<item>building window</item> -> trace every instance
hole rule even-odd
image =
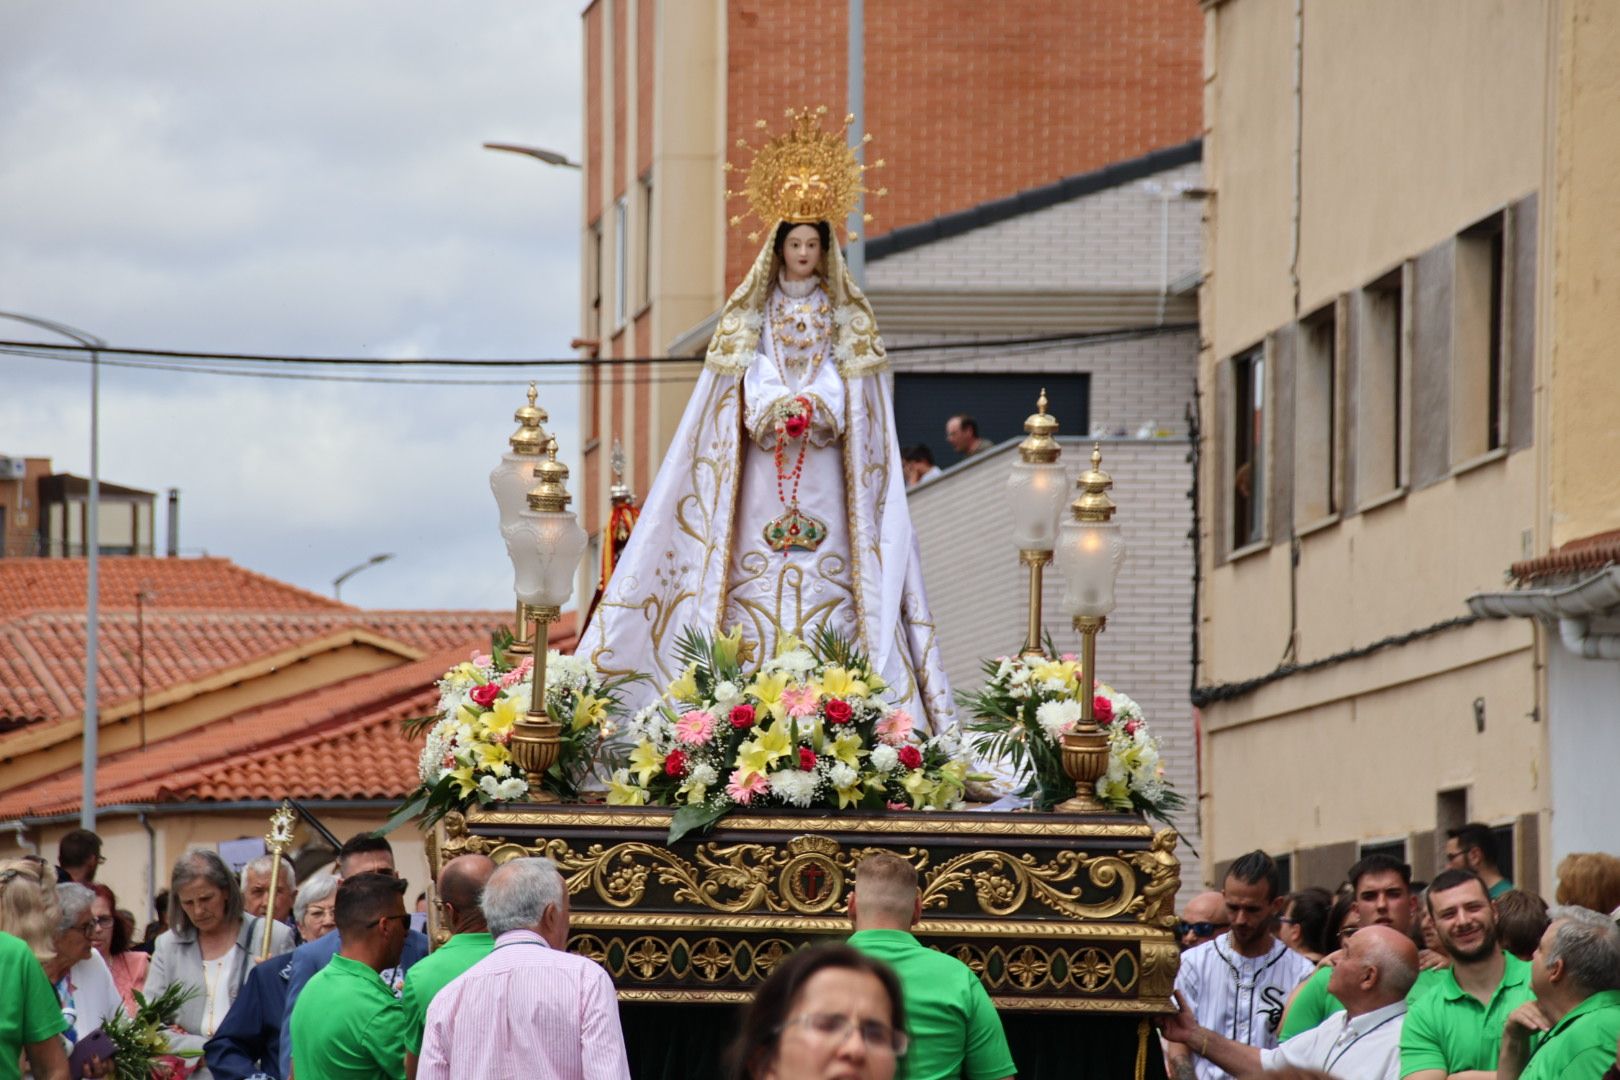
[[[615,314],[614,327],[615,331],[622,327],[628,319],[629,309],[628,286],[629,279],[628,204],[626,197],[622,196],[614,203],[615,269]]]
[[[1405,487],[1405,424],[1406,336],[1409,324],[1405,308],[1405,268],[1399,268],[1362,290],[1355,365],[1357,383],[1355,464],[1357,499],[1362,504]]]
[[[1365,858],[1370,855],[1376,854],[1389,856],[1401,862],[1407,862],[1407,842],[1404,838],[1395,840],[1367,842],[1359,845],[1359,858]]]
[[[653,227],[652,178],[650,172],[641,177],[638,186],[639,241],[639,301],[642,308],[652,303],[652,249]]]
[[[1505,382],[1506,244],[1505,215],[1499,212],[1458,236],[1456,244],[1454,295],[1452,378],[1452,464],[1459,464],[1504,446],[1504,390]]]
[[[1337,413],[1338,395],[1338,323],[1335,304],[1331,303],[1300,322],[1295,394],[1294,485],[1294,522],[1306,526],[1337,513],[1338,433]]]
[[[1265,364],[1263,347],[1257,347],[1231,360],[1233,402],[1231,430],[1232,440],[1231,502],[1233,527],[1232,547],[1238,549],[1260,541],[1264,536],[1266,476],[1264,454]]]

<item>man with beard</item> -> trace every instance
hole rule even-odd
[[[1442,872],[1429,887],[1427,904],[1443,949],[1452,958],[1453,967],[1436,971],[1432,991],[1411,1005],[1401,1038],[1401,1074],[1408,1080],[1494,1080],[1503,1031],[1509,1014],[1533,997],[1529,965],[1501,949],[1497,939],[1494,911],[1485,884],[1473,871],[1452,869]]]
[[[1616,1040],[1620,1035],[1620,930],[1612,920],[1582,907],[1557,907],[1551,913],[1553,920],[1533,953],[1531,981],[1536,1001],[1521,1006],[1509,1016],[1504,1030],[1497,1072],[1498,1080],[1599,1080],[1614,1057]]]
[[[1408,935],[1415,915],[1415,898],[1411,888],[1411,870],[1409,865],[1389,855],[1376,853],[1363,857],[1348,870],[1347,877],[1353,888],[1355,926],[1362,927],[1382,925]],[[1317,1027],[1327,1017],[1342,1010],[1345,1006],[1328,990],[1333,966],[1343,954],[1341,949],[1327,956],[1324,963],[1300,988],[1289,1004],[1279,1037],[1285,1040]],[[1415,1002],[1436,984],[1436,970],[1422,970],[1407,997],[1408,1004]]]
[[[1189,1020],[1200,1029],[1225,1033],[1233,1042],[1260,1049],[1275,1049],[1284,1005],[1290,993],[1312,972],[1312,963],[1273,936],[1272,928],[1286,898],[1280,895],[1280,875],[1274,859],[1258,849],[1234,861],[1225,876],[1222,890],[1230,925],[1229,932],[1183,952],[1175,986],[1190,1014]],[[1203,1048],[1172,1043],[1166,1048],[1167,1063],[1172,1080],[1223,1080],[1231,1075],[1214,1062],[1195,1053]]]

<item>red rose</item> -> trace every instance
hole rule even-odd
[[[745,729],[754,725],[756,718],[754,707],[747,704],[739,704],[730,711],[729,718],[730,724],[737,729]]]
[[[799,750],[799,768],[804,771],[812,771],[816,767],[817,761],[817,755],[808,747],[801,747]]]
[[[666,775],[673,778],[679,778],[685,775],[687,771],[687,755],[679,749],[671,751],[665,760],[663,768]]]
[[[473,688],[469,695],[472,701],[479,706],[486,709],[492,707],[501,692],[500,685],[493,683],[486,683]]]
[[[786,436],[791,439],[801,438],[808,426],[809,420],[805,414],[797,414],[786,418],[783,422],[783,429]]]
[[[907,745],[900,748],[898,752],[898,759],[901,765],[908,769],[916,769],[922,766],[923,760],[921,751],[914,745]]]
[[[834,724],[844,724],[851,721],[853,714],[852,706],[846,701],[841,699],[829,699],[824,706],[824,713],[828,721]]]
[[[1124,725],[1125,734],[1134,736],[1139,729],[1140,725],[1137,720],[1130,720]]]
[[[1112,702],[1105,695],[1095,695],[1093,703],[1094,721],[1100,725],[1106,725],[1112,722],[1114,715]]]

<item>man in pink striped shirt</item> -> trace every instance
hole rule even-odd
[[[494,951],[440,990],[429,1005],[417,1080],[477,1077],[498,1080],[543,1077],[552,1080],[629,1080],[630,1073],[619,1021],[616,993],[609,975],[599,964],[565,951],[569,917],[567,892],[559,872],[549,859],[525,858],[508,861],[494,872],[484,890],[481,905],[495,944]]]

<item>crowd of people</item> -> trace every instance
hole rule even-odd
[[[158,929],[136,944],[134,919],[94,874],[103,861],[96,834],[76,830],[62,840],[56,870],[40,856],[0,863],[0,1080],[28,1073],[39,1080],[116,1075],[116,1062],[83,1050],[107,1021],[176,984],[188,993],[168,1039],[177,1071],[205,1080],[532,1077],[626,1080],[630,1071],[614,984],[600,964],[566,951],[571,912],[565,882],[550,860],[462,855],[441,868],[434,898],[448,939],[432,953],[406,908],[406,888],[387,840],[366,832],[341,846],[332,872],[298,880],[291,863],[258,859],[236,874],[209,848],[188,849],[173,866]],[[1573,854],[1560,863],[1554,907],[1512,885],[1499,870],[1488,828],[1468,825],[1448,837],[1445,868],[1425,884],[1398,858],[1371,853],[1349,868],[1341,888],[1281,893],[1278,863],[1256,850],[1226,866],[1220,888],[1189,900],[1177,925],[1183,949],[1172,1014],[1159,1025],[1170,1080],[1257,1076],[1353,1080],[1620,1080],[1620,858]],[[918,872],[903,858],[875,852],[858,864],[849,910],[853,931],[846,943],[803,950],[780,961],[743,1011],[726,1067],[734,1080],[894,1080],[1010,1080],[1017,1071],[1000,1018],[980,979],[960,961],[922,944],[911,932],[922,916]]]

